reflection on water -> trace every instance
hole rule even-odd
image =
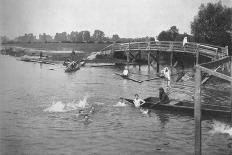
[[[59,65],[54,66],[55,70],[48,70],[52,66],[16,61],[14,57],[0,56],[0,67],[1,71],[0,78],[0,115],[1,119],[0,124],[0,148],[2,154],[111,154],[176,154],[180,155],[193,154],[194,138],[194,121],[192,115],[174,113],[163,111],[153,110],[148,114],[144,114],[139,110],[131,106],[115,106],[120,97],[133,98],[134,94],[138,93],[141,98],[158,95],[158,88],[166,85],[165,81],[161,79],[140,83],[124,80],[120,77],[114,75],[115,72],[123,72],[120,68],[111,67],[105,68],[97,68],[85,67],[74,73],[67,75]],[[202,121],[203,145],[203,152],[206,154],[226,154],[230,148],[230,142],[231,129],[227,120],[213,120],[209,118]],[[208,91],[203,92],[205,101],[209,100],[212,94],[218,101],[227,102],[229,92],[224,92],[225,97],[222,97],[223,91],[219,91],[219,97],[215,91],[215,86],[207,86]],[[141,72],[137,67],[132,67],[132,71],[143,75],[132,74],[134,78],[141,80],[148,78],[147,73],[147,67],[141,66]],[[182,86],[175,90],[185,89],[187,91],[192,92],[192,87]],[[79,115],[81,108],[83,111],[83,117]],[[91,107],[94,107],[94,113],[91,112]],[[155,77],[154,73],[151,77]],[[178,97],[183,98],[184,95]]]

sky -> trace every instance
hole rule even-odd
[[[32,33],[38,36],[40,33],[46,33],[54,36],[56,32],[66,32],[87,30],[93,33],[95,29],[102,30],[106,36],[112,36],[113,34],[117,34],[121,37],[133,37],[157,36],[162,30],[167,30],[174,25],[178,28],[180,33],[191,33],[190,26],[191,22],[197,14],[201,3],[213,2],[217,2],[220,0],[0,0],[0,35],[5,35],[11,38],[28,33]],[[232,7],[232,0],[221,0],[223,4],[229,7]]]

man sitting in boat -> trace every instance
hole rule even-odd
[[[140,99],[138,94],[135,94],[135,100],[134,98],[133,102],[136,108],[137,107],[138,108],[139,107],[145,103],[145,101],[141,99]]]
[[[123,74],[121,74],[125,77],[128,77],[129,75],[129,70],[127,66],[126,66],[124,70],[123,69]]]
[[[68,68],[75,68],[77,64],[76,63],[75,61],[71,61],[73,62],[69,63]]]
[[[170,101],[168,96],[165,92],[163,88],[161,88],[163,87],[159,88],[159,102],[156,104],[168,104]]]

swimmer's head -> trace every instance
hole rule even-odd
[[[88,120],[90,118],[88,117],[90,116],[86,115],[85,114],[84,119]]]
[[[79,113],[82,114],[83,112],[83,110],[79,110]]]
[[[138,99],[139,97],[139,95],[137,94],[135,94],[135,98]]]

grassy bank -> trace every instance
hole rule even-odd
[[[99,51],[105,47],[109,45],[110,44],[104,43],[18,43],[16,44],[4,44],[2,45],[3,49],[2,48],[1,54],[9,55],[19,57],[26,55],[31,56],[39,56],[41,51],[44,57],[45,56],[46,56],[48,61],[64,61],[65,59],[78,60],[84,59],[88,56],[89,56],[91,52],[95,52]],[[87,62],[106,63],[119,63],[124,61],[122,60],[116,59],[109,56],[98,56],[95,60],[90,60]],[[75,50],[75,55],[71,54],[73,49]]]
[[[104,47],[110,45],[106,43],[41,43],[37,42],[39,43],[25,43],[7,44],[2,44],[3,47],[16,47],[29,48],[38,50],[55,51],[63,51],[65,52],[70,51],[70,52],[74,49],[76,51],[80,51],[87,52],[87,53],[99,51],[104,48]]]

